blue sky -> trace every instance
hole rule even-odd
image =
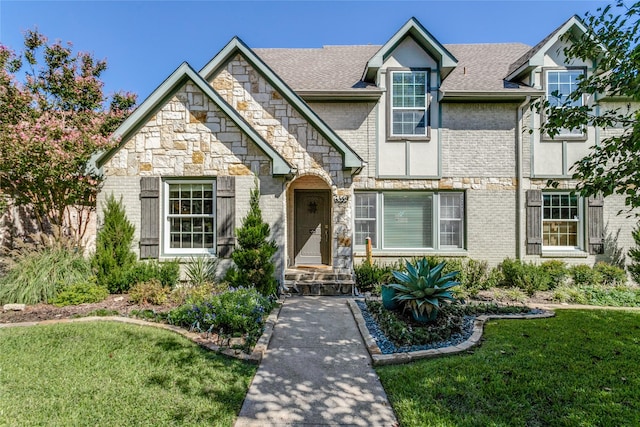
[[[60,1],[0,0],[0,42],[16,50],[21,50],[24,30],[37,28],[51,40],[72,41],[75,50],[92,52],[96,58],[107,60],[109,69],[103,76],[106,93],[122,90],[138,93],[140,103],[184,60],[198,70],[234,36],[238,36],[251,47],[319,47],[323,45],[382,44],[411,17],[415,16],[441,43],[468,43],[519,42],[534,45],[573,14],[581,16],[609,3],[605,1],[554,0],[466,1],[459,0],[439,1],[261,1]]]

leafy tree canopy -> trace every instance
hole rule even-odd
[[[98,151],[110,148],[115,143],[111,138],[111,134],[130,112],[135,104],[135,95],[128,93],[117,93],[109,97],[103,95],[103,82],[99,79],[108,66],[104,60],[97,60],[87,52],[73,53],[71,44],[49,43],[46,37],[35,30],[25,32],[23,52],[17,53],[0,43],[0,191],[18,205],[30,205],[42,229],[48,224],[62,225],[72,206],[88,206],[95,210],[95,196],[102,180],[97,171],[88,169],[88,160]]]
[[[565,102],[553,107],[548,100],[537,103],[534,107],[545,112],[547,119],[540,130],[552,137],[557,136],[561,129],[583,129],[586,125],[614,131],[604,133],[605,137],[593,149],[591,153],[573,166],[573,178],[579,181],[577,189],[584,197],[601,193],[605,196],[616,194],[624,195],[626,204],[630,209],[640,207],[640,106],[636,103],[640,102],[640,1],[629,5],[621,0],[616,3],[597,10],[596,14],[586,14],[584,20],[589,31],[577,40],[568,33],[564,39],[570,42],[563,52],[568,59],[593,60],[595,70],[578,80],[578,89],[571,94]],[[571,104],[583,96],[589,100],[585,105],[572,107]],[[620,107],[611,109],[606,103],[615,100]]]

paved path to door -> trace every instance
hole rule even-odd
[[[340,297],[292,297],[286,299],[275,327],[271,341],[247,395],[235,426],[396,426],[397,422],[386,395],[371,364],[370,358],[345,299]]]

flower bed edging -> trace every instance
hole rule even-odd
[[[442,357],[462,353],[479,344],[483,331],[484,324],[489,320],[498,319],[537,319],[555,317],[554,311],[545,311],[541,313],[533,314],[489,315],[482,315],[475,318],[472,335],[466,340],[458,345],[441,348],[389,354],[383,354],[368,330],[366,323],[359,308],[354,299],[349,298],[347,302],[353,315],[363,340],[372,360],[372,366],[379,366],[409,363],[419,359]]]
[[[265,322],[263,334],[261,335],[250,354],[245,353],[240,350],[225,347],[214,344],[209,340],[203,337],[202,334],[191,332],[180,327],[163,323],[151,322],[139,319],[119,316],[96,316],[66,319],[55,319],[38,321],[15,323],[0,323],[0,328],[21,327],[62,323],[70,323],[96,321],[111,321],[153,327],[163,329],[177,333],[206,349],[211,351],[258,365],[261,361],[265,353],[272,336],[274,327],[277,321],[282,305],[282,301],[278,301],[277,305],[272,311]]]

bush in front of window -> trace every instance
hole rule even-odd
[[[264,296],[276,295],[278,285],[274,276],[275,266],[271,259],[278,249],[275,240],[268,240],[270,233],[270,227],[263,220],[259,205],[260,193],[257,181],[256,186],[251,192],[250,201],[250,209],[244,220],[241,228],[236,229],[236,233],[238,244],[232,255],[235,266],[229,269],[226,274],[225,279],[232,287],[254,287]]]
[[[504,277],[503,281],[499,284],[500,287],[511,288],[517,288],[527,293],[527,295],[532,296],[538,291],[545,291],[551,289],[553,282],[550,273],[544,268],[533,263],[527,263],[517,260],[506,258],[500,265]]]
[[[164,262],[150,261],[142,261],[138,262],[127,272],[125,282],[126,289],[122,289],[123,292],[129,290],[130,287],[138,283],[149,282],[153,280],[157,280],[164,287],[171,289],[178,283],[180,270],[179,260],[173,260]]]
[[[103,205],[104,223],[97,235],[96,242],[96,251],[91,260],[91,266],[97,278],[98,285],[105,287],[112,293],[121,293],[128,290],[127,273],[136,264],[136,254],[132,251],[132,247],[135,227],[127,218],[121,199],[117,201],[111,193]]]

